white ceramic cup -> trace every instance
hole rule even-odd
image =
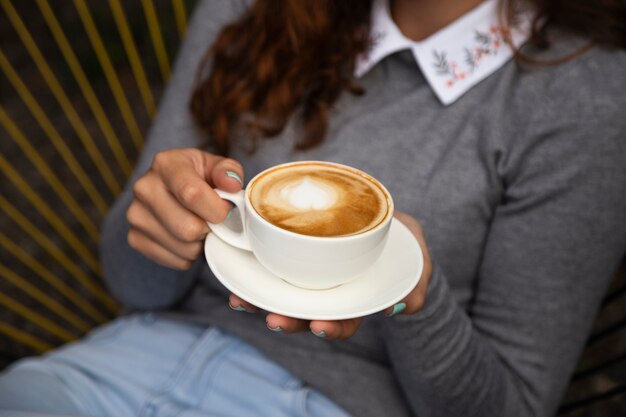
[[[393,201],[390,194],[382,184],[367,174],[354,168],[339,164],[317,161],[302,161],[278,165],[260,173],[250,181],[247,188],[236,193],[230,193],[215,189],[222,198],[233,203],[239,210],[243,231],[236,231],[223,224],[209,224],[212,232],[225,242],[240,249],[251,251],[264,267],[290,284],[307,289],[329,289],[356,279],[378,259],[384,248],[393,216]],[[266,172],[292,165],[321,164],[343,168],[367,177],[375,182],[383,192],[387,199],[388,209],[385,218],[376,226],[362,233],[348,236],[332,237],[320,237],[295,233],[275,226],[259,215],[251,203],[250,193],[256,180]]]

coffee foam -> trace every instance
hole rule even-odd
[[[262,175],[254,181],[250,194],[252,205],[259,215],[274,225],[293,232],[307,235],[332,237],[347,236],[364,232],[381,223],[387,214],[389,205],[386,195],[374,180],[355,171],[331,165],[311,163],[278,168]]]

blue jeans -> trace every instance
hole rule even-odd
[[[64,346],[42,357],[22,359],[0,376],[0,416],[99,416],[124,417],[289,416],[347,417],[346,412],[290,373],[238,338],[217,328],[146,314],[122,317],[93,331],[81,341]]]

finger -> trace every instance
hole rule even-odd
[[[178,200],[168,191],[163,183],[156,174],[149,173],[136,182],[134,188],[135,196],[156,218],[167,230],[171,234],[177,239],[183,242],[196,242],[201,240],[206,236],[209,231],[209,226],[204,220],[180,204]]]
[[[425,263],[425,269],[423,275],[430,276],[431,270],[431,262],[428,247],[425,238],[422,226],[416,219],[409,215],[403,212],[395,211],[394,216],[408,228],[412,233],[417,240],[424,257]]]
[[[229,307],[234,310],[239,311],[244,311],[250,313],[255,313],[261,310],[260,309],[244,300],[232,293],[229,297]]]
[[[166,188],[184,208],[192,212],[204,220],[213,223],[220,223],[225,219],[231,207],[229,203],[219,197],[208,183],[204,173],[210,170],[220,158],[202,152],[198,158],[193,156],[197,154],[187,155],[183,153],[166,154],[159,154],[155,157],[152,168],[163,182]]]
[[[358,329],[362,321],[361,317],[351,319],[332,321],[325,321],[317,320],[311,322],[310,327],[311,332],[317,336],[329,340],[344,340],[353,336]]]
[[[140,231],[151,239],[181,258],[193,261],[197,258],[202,249],[202,243],[199,241],[188,243],[179,240],[173,235],[163,226],[143,203],[136,199],[131,203],[126,216],[128,221],[131,226]]]
[[[395,211],[394,216],[406,226],[412,232],[418,243],[422,252],[424,261],[424,265],[418,285],[403,300],[388,308],[384,311],[387,316],[394,316],[400,314],[413,314],[422,309],[425,303],[428,285],[432,272],[432,265],[423,230],[419,222],[411,216],[403,212]]]
[[[427,289],[427,279],[422,279],[414,289],[403,300],[388,308],[384,312],[389,318],[399,314],[414,314],[423,308],[425,302]]]
[[[309,321],[305,320],[297,319],[288,317],[274,313],[269,313],[266,317],[266,323],[268,328],[273,331],[282,331],[288,333],[292,333],[306,331],[309,329]]]
[[[392,317],[399,314],[403,313],[406,308],[406,300],[403,300],[389,307],[384,310],[384,314],[388,317]]]
[[[215,164],[210,174],[211,180],[215,187],[228,192],[236,192],[242,189],[243,186],[244,172],[242,165],[238,162],[229,158],[224,158]]]
[[[192,264],[191,261],[181,258],[159,245],[137,229],[131,228],[127,237],[129,245],[149,259],[163,266],[174,269],[181,270],[186,270],[190,268]]]
[[[421,310],[424,306],[426,299],[426,297],[430,275],[425,276],[423,272],[420,280],[414,289],[402,300],[384,310],[384,314],[390,318],[399,314],[413,314]]]
[[[415,288],[405,299],[406,307],[402,313],[405,314],[413,314],[422,309],[424,306],[426,299],[429,277],[422,277],[418,284]]]

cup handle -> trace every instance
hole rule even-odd
[[[236,193],[230,193],[217,189],[213,189],[221,198],[233,203],[239,210],[242,226],[242,232],[236,232],[222,223],[218,224],[208,223],[211,230],[214,233],[225,242],[231,245],[244,250],[252,251],[247,234],[245,216],[245,190],[241,190]]]

